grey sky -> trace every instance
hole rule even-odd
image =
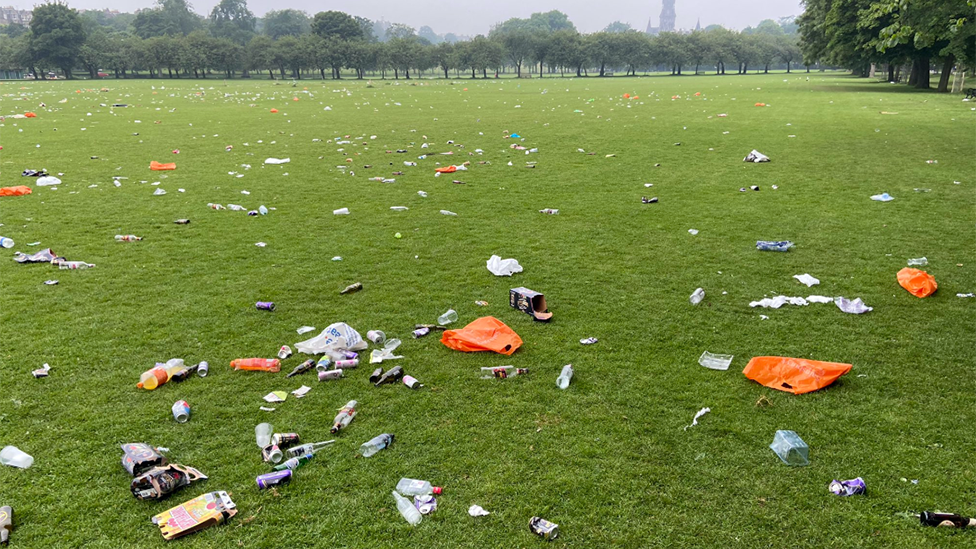
[[[311,0],[248,0],[249,7],[258,17],[272,9],[295,8],[313,14],[318,11],[337,10],[375,20],[379,19],[408,24],[416,29],[429,24],[438,35],[450,32],[463,35],[487,34],[491,25],[512,17],[527,17],[532,13],[557,9],[567,14],[581,32],[596,32],[617,19],[643,31],[650,16],[653,26],[658,26],[662,0],[496,0],[332,0],[327,2]],[[676,0],[677,28],[692,29],[700,16],[702,27],[715,23],[735,29],[753,26],[763,19],[801,14],[802,10],[797,0]],[[67,0],[68,5],[75,8],[94,9],[107,8],[131,12],[153,4],[155,0]],[[206,15],[220,0],[190,0],[196,12]],[[34,2],[19,0],[6,0],[27,10]]]

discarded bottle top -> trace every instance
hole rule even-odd
[[[568,388],[574,373],[571,363],[563,367],[559,376],[556,381],[557,387],[564,390]]]
[[[189,404],[184,400],[180,400],[173,404],[172,411],[174,418],[178,423],[185,423],[189,420],[191,411]]]
[[[397,508],[401,515],[410,525],[415,526],[422,521],[422,516],[420,512],[409,499],[403,497],[395,491],[392,492],[393,497],[396,502]]]
[[[334,420],[333,427],[329,430],[333,435],[350,424],[357,413],[356,407],[358,403],[354,400],[350,400],[344,407],[340,409]]]
[[[927,257],[922,257],[920,258],[908,259],[907,264],[909,266],[924,266],[928,265]]]
[[[794,431],[788,430],[778,430],[775,434],[774,440],[770,447],[783,462],[790,466],[804,466],[809,465],[809,449],[807,445]]]
[[[309,443],[293,447],[288,449],[287,452],[290,457],[300,457],[309,454],[314,454],[326,446],[335,442],[335,440],[331,440],[315,443]]]
[[[378,387],[379,386],[388,383],[394,383],[398,381],[403,377],[404,373],[402,366],[396,366],[391,369],[383,374],[380,378],[374,385]]]
[[[368,441],[360,446],[359,450],[363,457],[369,457],[390,446],[394,440],[395,436],[392,434],[382,434]]]
[[[705,297],[705,291],[701,288],[697,288],[690,297],[689,300],[692,305],[696,305],[700,303]]]
[[[317,362],[313,359],[309,359],[297,366],[285,377],[289,378],[295,376],[315,368]]]
[[[530,531],[546,540],[555,540],[558,536],[558,525],[547,520],[537,517],[532,517],[529,522]]]
[[[273,432],[274,429],[272,425],[268,423],[261,423],[255,427],[255,433],[257,446],[262,449],[270,445]]]
[[[245,359],[234,359],[230,364],[235,370],[264,371],[276,373],[280,371],[280,361],[277,359],[253,358],[247,358]]]
[[[417,379],[409,375],[405,375],[402,379],[402,381],[408,388],[413,389],[418,389],[423,387],[423,383],[422,385]]]
[[[343,370],[338,369],[336,370],[319,371],[317,375],[320,382],[325,381],[333,380],[337,380],[343,377]]]
[[[452,309],[450,309],[438,317],[437,322],[440,325],[446,325],[458,321],[458,316],[457,312]]]
[[[352,284],[348,286],[339,293],[342,294],[346,294],[354,292],[361,290],[364,286],[358,282]]]
[[[34,461],[33,457],[14,446],[9,445],[0,450],[0,464],[23,469],[27,469],[31,467]]]
[[[7,545],[13,528],[13,509],[9,506],[0,507],[0,545]]]
[[[920,521],[922,525],[935,527],[942,526],[949,526],[957,528],[976,527],[976,519],[962,516],[957,514],[925,511],[919,515]]]
[[[405,496],[409,496],[433,494],[442,494],[442,488],[433,486],[428,481],[411,479],[405,478],[401,478],[396,487],[397,492]]]
[[[734,355],[714,354],[704,350],[698,361],[700,365],[710,369],[723,371],[728,370],[734,357]]]
[[[866,486],[863,480],[859,477],[849,480],[833,480],[828,486],[829,491],[839,496],[850,496],[854,495],[865,494],[866,490]]]
[[[756,242],[756,248],[761,251],[787,252],[794,244],[790,241],[760,241],[762,240]]]
[[[256,484],[259,489],[266,489],[273,486],[284,484],[290,481],[292,477],[292,470],[288,469],[283,470],[256,476]]]

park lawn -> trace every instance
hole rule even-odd
[[[976,140],[972,102],[837,74],[783,73],[762,76],[390,81],[204,81],[2,82],[1,113],[38,112],[37,119],[7,119],[0,128],[0,183],[34,185],[19,173],[28,167],[64,173],[58,190],[36,187],[32,196],[0,199],[0,234],[16,241],[0,264],[0,445],[14,444],[37,459],[31,470],[0,468],[0,504],[15,508],[11,547],[166,547],[150,517],[206,491],[228,490],[240,512],[227,523],[178,542],[184,547],[530,547],[544,543],[528,531],[528,518],[539,515],[561,525],[554,547],[972,547],[972,532],[924,528],[908,514],[933,509],[976,515],[975,300],[955,296],[976,291]],[[295,328],[340,322],[402,338],[400,364],[426,387],[368,386],[366,363],[338,382],[318,383],[311,374],[284,379],[302,356],[285,360],[280,374],[230,371],[230,359],[274,355],[280,345],[302,341]],[[269,470],[255,445],[253,427],[265,420],[308,441],[326,440],[337,408],[358,399],[359,416],[289,484],[272,491],[257,491],[253,478]],[[122,441],[169,447],[171,461],[197,467],[210,477],[158,502],[136,501],[120,462]],[[458,310],[461,324],[492,314],[519,333],[525,343],[512,357],[448,350],[435,335],[412,340],[413,324],[432,322],[449,307]],[[797,396],[763,387],[740,374],[749,358],[766,354],[853,363],[853,371],[825,390]],[[389,492],[404,475],[445,487],[437,511],[414,529],[399,517]],[[209,361],[211,375],[147,392],[134,387],[141,372],[170,357]],[[780,294],[861,297],[874,312],[848,316],[831,304],[754,310],[748,302]],[[923,256],[941,289],[926,300],[912,297],[894,279],[908,258]],[[767,448],[777,429],[794,429],[810,446],[811,466],[788,468]],[[546,325],[508,307],[508,290],[519,285],[545,293],[554,318]],[[13,262],[11,255],[45,249],[98,267],[78,272]],[[859,477],[867,483],[867,496],[838,499],[827,491],[829,480]],[[484,269],[490,255],[518,258],[525,272],[499,279]],[[479,380],[479,368],[506,364],[530,368],[530,375],[506,380]],[[395,433],[396,443],[368,460],[356,456],[356,447],[379,433]],[[311,385],[311,394],[260,412],[263,394]],[[736,355],[729,372],[707,370],[696,363],[703,350]],[[210,209],[209,202],[275,208],[267,217]],[[792,240],[797,246],[786,254],[758,252],[756,239]],[[189,423],[174,423],[169,407],[182,398],[193,407]],[[557,390],[554,378],[570,362],[576,373],[569,390]],[[433,178],[434,167],[467,160],[470,170]],[[752,148],[772,158],[768,165],[741,162]],[[173,172],[149,172],[150,160],[178,163]],[[809,290],[791,277],[804,272],[822,280]],[[29,372],[47,362],[51,377],[35,380]],[[697,286],[708,294],[698,307],[687,301]],[[488,517],[468,517],[471,503],[492,511]],[[338,290],[359,280],[365,290],[341,296]],[[694,428],[684,429],[703,406],[712,408]],[[115,243],[115,234],[137,234],[142,242]],[[291,158],[289,165],[263,166],[266,157]],[[257,300],[277,303],[274,313],[255,310]],[[535,155],[509,149],[514,142],[540,149]],[[868,198],[884,191],[896,198],[885,204]]]

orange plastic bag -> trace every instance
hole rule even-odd
[[[435,171],[439,173],[453,173],[457,171],[457,167],[453,165],[450,166],[437,168]]]
[[[36,113],[32,112],[25,112],[24,116],[27,118],[35,118],[37,117]]]
[[[20,196],[30,194],[32,193],[32,189],[27,186],[16,186],[14,187],[6,187],[0,188],[0,196]]]
[[[852,364],[824,362],[812,360],[795,358],[770,356],[752,357],[743,372],[746,377],[768,387],[795,394],[801,394],[814,391],[830,385],[838,378],[851,370]]]
[[[444,345],[452,349],[466,352],[491,351],[506,355],[511,355],[521,346],[522,340],[514,331],[498,319],[489,316],[480,318],[460,329],[445,331],[441,341]]]
[[[156,161],[151,161],[150,165],[150,169],[154,171],[159,171],[176,170],[176,163],[160,163]]]
[[[919,298],[924,298],[932,294],[937,290],[938,286],[933,276],[924,271],[907,267],[900,270],[897,274],[897,279],[900,285],[909,292]]]

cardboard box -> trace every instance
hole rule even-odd
[[[164,538],[170,540],[194,533],[220,523],[234,516],[237,512],[236,507],[226,492],[219,491],[204,494],[200,496],[152,517],[151,521],[159,527]]]
[[[536,321],[549,321],[553,315],[548,310],[547,304],[543,294],[523,287],[510,289],[510,303],[511,307],[524,312],[532,316]]]

